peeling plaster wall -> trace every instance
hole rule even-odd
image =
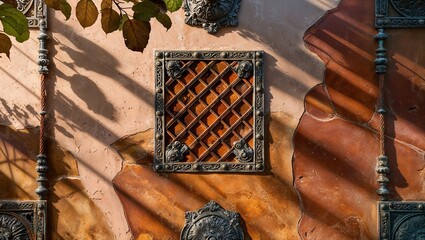
[[[168,32],[159,24],[154,21],[150,41],[143,54],[131,52],[125,48],[120,33],[104,34],[99,26],[82,29],[73,16],[67,23],[60,13],[50,12],[49,25],[50,36],[49,48],[51,60],[49,81],[49,136],[74,158],[79,170],[71,177],[64,177],[64,182],[76,186],[89,209],[98,209],[106,219],[96,231],[90,228],[76,232],[71,226],[65,230],[77,234],[76,239],[100,239],[93,231],[110,234],[106,229],[110,229],[116,239],[177,239],[184,222],[184,211],[197,209],[211,199],[216,200],[226,208],[241,212],[249,235],[253,239],[280,239],[284,234],[290,239],[298,238],[297,225],[301,212],[296,193],[292,185],[292,160],[293,148],[292,139],[295,129],[304,110],[304,98],[308,91],[323,80],[324,63],[304,46],[303,36],[308,27],[315,23],[326,11],[335,7],[339,2],[332,0],[313,1],[275,0],[271,1],[243,0],[239,16],[240,27],[221,30],[217,35],[210,35],[200,28],[190,27],[184,24],[184,14],[182,10],[172,14],[173,26]],[[153,53],[155,49],[162,50],[176,49],[181,50],[211,49],[218,50],[265,50],[266,105],[268,116],[268,154],[271,170],[263,176],[202,175],[159,175],[151,171],[153,115]],[[0,72],[3,83],[0,88],[0,124],[17,129],[38,125],[39,87],[36,62],[38,45],[36,39],[36,32],[32,32],[31,40],[23,44],[15,44],[11,54],[11,60],[1,59]],[[78,205],[66,206],[58,203],[58,210],[74,208],[77,215],[89,218],[101,218],[81,210]],[[53,193],[66,191],[58,185],[52,188]],[[70,239],[69,235],[62,233],[57,238]],[[63,157],[50,160],[60,163],[65,161]],[[146,209],[141,209],[137,202],[142,202]],[[177,195],[171,207],[167,208],[173,198]],[[19,197],[33,199],[34,195]],[[71,184],[76,178],[79,184]],[[77,1],[70,1],[74,7]],[[233,181],[232,186],[224,184]]]

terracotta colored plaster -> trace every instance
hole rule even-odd
[[[295,147],[294,166],[295,183],[303,205],[303,216],[299,225],[299,233],[303,239],[377,239],[377,227],[376,204],[378,197],[375,192],[377,188],[375,168],[376,158],[379,154],[378,124],[377,117],[374,113],[378,94],[374,71],[375,47],[373,22],[374,1],[361,2],[352,0],[343,0],[337,8],[325,16],[305,34],[306,45],[326,63],[326,69],[324,82],[312,90],[306,97],[306,112],[301,119],[294,140]],[[387,154],[390,158],[391,200],[425,200],[423,188],[424,146],[423,140],[425,125],[425,111],[421,108],[425,103],[422,73],[425,65],[424,60],[421,56],[425,46],[421,40],[425,33],[418,30],[388,30],[389,38],[386,45],[390,61],[387,77],[387,88],[386,92],[391,113],[387,122]],[[336,114],[330,117],[334,108]]]

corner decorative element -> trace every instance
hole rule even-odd
[[[240,78],[249,79],[251,77],[253,69],[253,64],[249,61],[241,61],[238,66],[237,69],[238,77]]]
[[[40,21],[40,19],[45,18],[46,18],[47,9],[45,5],[42,0],[16,0],[16,6],[17,10],[21,11],[27,18],[28,20],[28,26],[31,27],[39,27]]]
[[[46,240],[46,201],[0,201],[0,239],[11,239],[34,240]]]
[[[168,61],[166,65],[166,69],[168,76],[172,78],[173,79],[177,79],[181,77],[182,75],[182,71],[178,62],[176,61]]]
[[[425,28],[425,2],[421,0],[376,0],[375,16],[376,16],[375,22],[376,28]]]
[[[186,223],[181,233],[180,240],[205,240],[203,239],[212,240],[243,240],[244,238],[243,232],[239,222],[240,217],[239,213],[225,210],[214,201],[211,201],[202,208],[195,212],[186,212]]]
[[[379,226],[380,240],[402,240],[421,239],[425,239],[425,202],[406,202],[386,201],[378,202],[379,215]]]
[[[183,160],[184,156],[187,152],[189,149],[187,145],[183,144],[178,141],[175,141],[167,146],[166,155],[167,162],[178,162]]]
[[[253,159],[253,149],[249,147],[249,146],[244,138],[243,138],[238,141],[233,143],[234,147],[233,153],[236,155],[236,159],[241,162],[251,162]]]
[[[236,27],[238,24],[238,20],[237,16],[240,6],[240,0],[185,0],[183,4],[183,8],[185,12],[186,17],[185,22],[190,25],[201,25],[209,33],[213,34],[217,32],[221,27]]]

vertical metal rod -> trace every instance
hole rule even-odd
[[[46,76],[48,73],[48,67],[49,62],[48,57],[48,51],[46,48],[46,42],[48,38],[47,31],[47,22],[46,17],[40,19],[39,26],[39,57],[38,61],[41,85],[41,101],[40,122],[39,154],[37,156],[37,165],[36,169],[38,173],[38,179],[37,177],[38,187],[35,192],[38,194],[40,200],[46,200],[48,191],[47,186],[48,178],[47,180],[48,166],[46,152],[46,145],[45,126],[47,110],[46,107],[47,98],[46,85]]]
[[[379,96],[377,110],[376,110],[379,115],[380,129],[379,128],[380,138],[380,154],[377,158],[377,165],[376,172],[378,173],[378,177],[377,181],[380,185],[376,192],[380,197],[382,201],[387,200],[390,193],[388,187],[389,179],[387,175],[389,174],[390,170],[388,161],[388,157],[386,155],[386,144],[385,140],[386,128],[386,117],[388,112],[386,104],[385,83],[385,75],[387,71],[387,64],[388,62],[386,54],[387,51],[384,46],[385,41],[388,37],[383,28],[379,28],[375,38],[378,44],[378,48],[376,49],[375,70],[379,86]]]

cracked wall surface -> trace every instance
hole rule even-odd
[[[376,203],[378,199],[375,169],[376,165],[376,158],[379,154],[379,116],[374,114],[378,93],[374,70],[375,48],[374,33],[374,1],[365,1],[343,0],[336,9],[326,15],[305,33],[305,41],[309,49],[320,57],[326,65],[325,81],[310,91],[305,99],[306,111],[302,117],[294,137],[294,172],[295,182],[303,207],[303,216],[299,225],[299,231],[302,239],[377,239],[377,216]],[[423,30],[408,29],[410,30],[388,30],[389,38],[386,44],[389,60],[386,91],[390,113],[387,123],[387,154],[390,159],[390,182],[389,187],[392,192],[390,200],[425,200],[423,180],[424,152],[425,111],[423,107],[425,103],[424,59],[423,52],[425,45],[421,40],[425,34]]]
[[[303,38],[305,31],[327,11],[339,4],[336,0],[302,1],[278,0],[265,1],[255,0],[243,0],[240,11],[238,28],[223,29],[216,35],[210,35],[202,29],[185,25],[183,10],[172,14],[173,26],[167,33],[159,23],[154,22],[149,44],[143,54],[131,52],[125,48],[120,33],[104,34],[98,26],[87,29],[81,28],[73,16],[66,22],[60,13],[50,12],[49,17],[49,54],[51,58],[50,73],[48,78],[49,102],[49,138],[55,140],[54,149],[64,154],[52,157],[53,169],[60,169],[60,174],[51,176],[52,209],[58,218],[51,227],[56,239],[177,239],[184,222],[184,213],[201,207],[210,200],[214,200],[227,209],[241,213],[248,239],[298,239],[297,224],[302,215],[301,208],[293,183],[292,162],[294,132],[304,111],[304,98],[308,91],[323,80],[324,64],[315,54],[307,50]],[[154,113],[153,105],[154,99],[153,50],[174,50],[265,50],[265,95],[267,115],[267,136],[266,143],[267,169],[264,175],[210,174],[157,174],[151,169],[153,141]],[[39,86],[36,63],[37,51],[36,32],[32,32],[31,40],[21,45],[15,44],[11,53],[11,60],[1,59],[0,71],[3,83],[0,87],[0,123],[10,129],[21,129],[38,126]],[[18,187],[7,198],[35,199],[32,183],[25,187],[27,195],[20,195]],[[330,117],[334,115],[335,107],[321,91],[324,102],[319,103],[327,109],[323,114]],[[30,164],[27,169],[35,169],[32,154],[19,164]],[[347,220],[346,225],[367,224],[354,217]],[[371,112],[359,104],[359,111]],[[14,148],[19,145],[20,141],[11,143]],[[367,121],[361,117],[358,121]]]

